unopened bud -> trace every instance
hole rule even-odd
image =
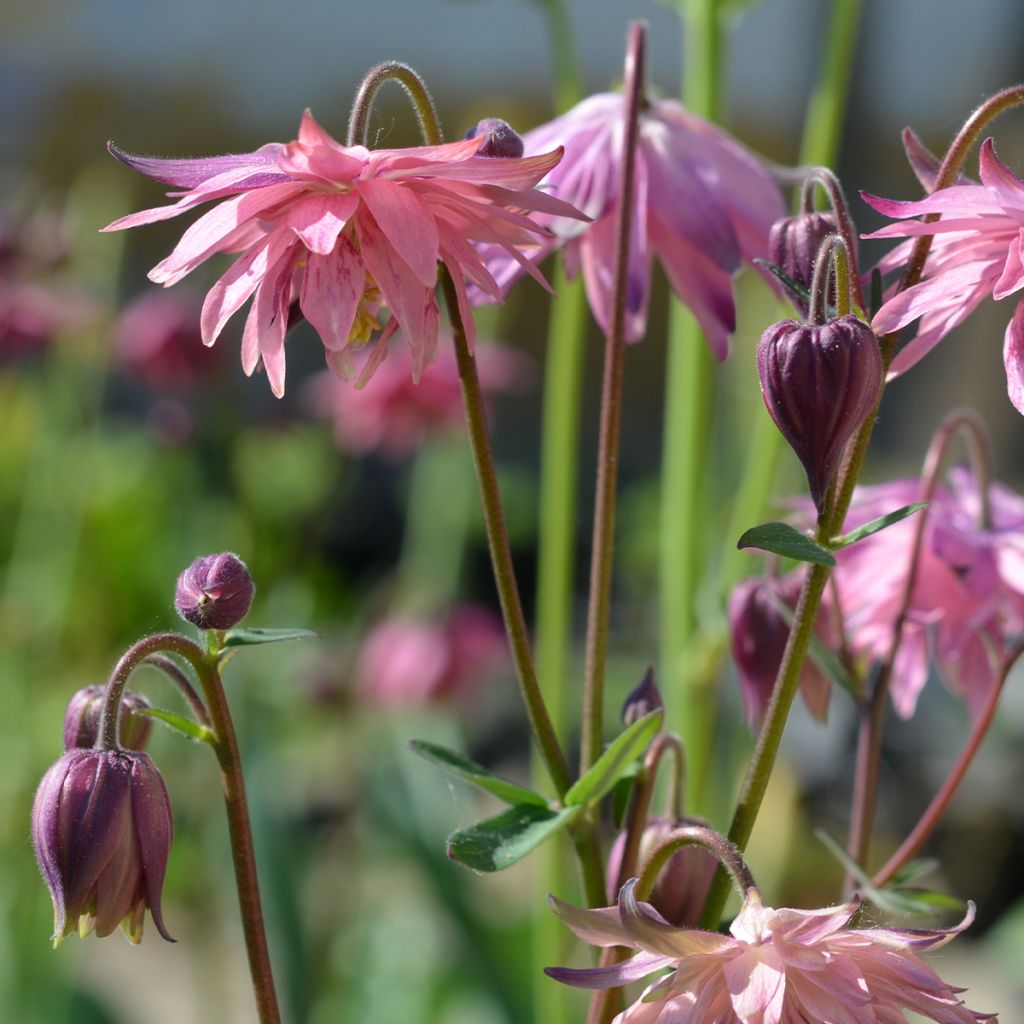
[[[805,468],[812,498],[820,514],[845,446],[873,408],[882,385],[882,364],[878,341],[869,326],[851,314],[819,324],[785,320],[770,327],[761,337],[757,354],[761,390],[769,414]]]
[[[653,711],[663,707],[663,701],[655,680],[654,668],[648,667],[640,683],[632,690],[623,703],[621,717],[624,726],[628,726]]]
[[[82,688],[73,695],[68,705],[64,722],[64,747],[66,751],[78,748],[89,748],[94,746],[98,739],[106,689],[104,685],[95,684]],[[121,696],[119,730],[119,745],[124,749],[144,750],[153,726],[151,716],[137,713],[143,709],[147,709],[151,706],[144,696],[132,691],[124,690]]]
[[[812,284],[816,260],[821,243],[828,237],[838,232],[835,215],[831,212],[807,212],[790,217],[783,217],[773,223],[769,236],[769,261],[809,293]],[[803,316],[807,316],[809,303],[803,296],[790,290],[790,299]],[[829,302],[835,304],[835,284],[830,282]]]
[[[64,754],[45,775],[37,791],[32,814],[32,832],[37,861],[50,890],[54,911],[54,944],[77,930],[83,937],[93,931],[101,937],[109,934],[120,924],[132,943],[141,941],[145,911],[148,907],[160,935],[173,942],[164,926],[160,907],[162,887],[172,839],[171,805],[162,778],[148,755],[135,751],[96,749],[73,749]]]
[[[226,630],[238,624],[248,612],[254,592],[254,584],[245,564],[232,553],[222,553],[198,558],[178,578],[175,599],[176,610],[187,621],[203,629]]]
[[[524,151],[523,140],[506,121],[496,118],[484,118],[464,136],[468,139],[484,136],[485,141],[476,152],[476,156],[502,158],[522,158]]]

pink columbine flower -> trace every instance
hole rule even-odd
[[[933,657],[948,685],[964,697],[973,718],[980,713],[1013,636],[1024,629],[1024,500],[1000,484],[990,484],[991,523],[986,528],[980,524],[980,501],[976,479],[966,468],[954,468],[948,475],[948,486],[936,488],[928,515],[916,581],[892,678],[892,701],[900,717],[912,717]],[[887,657],[909,565],[916,522],[914,516],[838,552],[835,580],[846,633],[853,655],[868,660]],[[851,528],[920,498],[920,482],[913,479],[857,489],[846,527]]]
[[[645,332],[653,257],[659,257],[675,293],[700,322],[715,357],[724,360],[735,321],[732,279],[744,263],[768,255],[768,236],[773,222],[785,212],[778,188],[756,158],[728,134],[687,111],[675,99],[649,102],[641,112],[636,169],[636,202],[627,279],[627,340],[638,341]],[[625,97],[608,93],[588,97],[565,114],[523,136],[526,154],[539,153],[557,144],[565,147],[565,157],[540,186],[586,213],[595,223],[582,224],[545,213],[538,219],[552,228],[554,235],[534,258],[538,261],[555,249],[564,245],[567,267],[573,276],[582,268],[589,304],[598,323],[607,331],[611,317],[616,215],[620,199]],[[507,285],[526,268],[507,253],[489,246],[488,267],[502,286]]]
[[[462,318],[472,343],[473,323],[466,294],[466,279],[498,300],[500,289],[470,243],[490,243],[520,262],[546,287],[543,277],[518,250],[546,238],[547,231],[526,215],[535,210],[573,219],[579,211],[533,187],[561,158],[560,148],[526,159],[478,157],[484,136],[439,146],[373,150],[340,145],[305,111],[296,142],[267,144],[252,153],[190,160],[168,160],[131,156],[111,146],[113,155],[141,173],[175,187],[176,203],[121,218],[103,230],[117,230],[168,219],[211,201],[220,201],[186,230],[175,250],[149,273],[151,281],[172,286],[217,252],[242,253],[206,296],[201,319],[203,342],[211,346],[230,317],[252,298],[242,338],[242,364],[248,375],[262,362],[275,395],[283,395],[285,380],[285,339],[293,302],[317,331],[325,347],[328,366],[342,377],[353,377],[352,353],[383,327],[370,359],[363,365],[359,383],[366,383],[387,351],[388,339],[400,327],[412,351],[415,377],[435,356],[439,316],[435,293],[439,261],[450,270]],[[384,326],[380,318],[386,307],[392,315]]]
[[[901,220],[865,237],[873,238],[935,235],[921,282],[889,299],[875,315],[871,325],[879,335],[892,332],[920,319],[917,336],[895,357],[889,371],[890,378],[908,370],[965,319],[989,294],[997,301],[1024,288],[1024,264],[1021,259],[1024,234],[1024,184],[996,156],[991,138],[980,147],[980,184],[966,182],[942,189],[918,201],[900,202],[864,194],[866,201],[881,213]],[[1004,335],[1004,358],[1009,399],[1024,414],[1024,303],[1018,304]],[[910,244],[905,242],[879,265],[884,270],[895,269],[907,260]],[[907,219],[941,213],[940,220],[930,223]]]
[[[472,604],[455,608],[443,621],[402,615],[381,620],[368,634],[358,656],[354,674],[355,689],[365,703],[387,709],[414,708],[427,703],[465,697],[480,683],[504,664],[508,657],[507,641],[500,620],[493,613]]]
[[[404,347],[392,352],[375,375],[373,388],[353,389],[328,371],[316,375],[305,392],[311,411],[332,421],[336,440],[340,448],[357,456],[374,451],[390,459],[402,459],[411,454],[427,436],[439,433],[449,433],[462,429],[464,418],[461,389],[454,351],[451,346],[442,344],[436,361],[426,368],[417,385],[412,381],[410,356]],[[509,349],[490,344],[478,348],[476,359],[481,386],[486,395],[517,390],[528,376],[529,368],[527,357]]]
[[[809,1024],[816,1021],[837,1024],[905,1024],[908,1011],[938,1024],[981,1024],[997,1020],[994,1015],[969,1010],[958,997],[959,990],[945,983],[918,954],[939,948],[972,923],[973,904],[961,924],[948,930],[915,930],[848,927],[859,908],[856,902],[810,911],[764,907],[757,890],[749,888],[741,910],[730,926],[730,935],[672,926],[649,904],[636,899],[634,878],[621,889],[617,906],[583,911],[549,896],[554,911],[582,940],[599,947],[623,946],[638,951],[629,960],[609,966],[583,969],[549,968],[547,974],[567,984],[592,989],[619,987],[669,969],[647,987],[641,997],[615,1018],[614,1024]]]

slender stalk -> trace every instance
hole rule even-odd
[[[889,647],[879,669],[869,701],[862,710],[858,739],[850,829],[847,847],[851,857],[859,864],[865,864],[869,853],[876,808],[880,760],[885,716],[895,662],[902,640],[916,584],[930,508],[917,514],[907,569],[895,618]],[[924,462],[919,500],[930,502],[934,495],[952,440],[961,433],[967,442],[979,487],[981,528],[989,522],[989,482],[991,474],[989,446],[984,425],[974,413],[968,410],[955,410],[944,418],[931,443]],[[847,886],[852,886],[853,878],[847,878]]]
[[[1011,670],[1024,652],[1024,647],[1018,646],[1004,661],[998,679],[991,688],[979,717],[972,727],[971,733],[954,766],[913,830],[881,869],[871,878],[874,886],[883,886],[918,853],[939,823],[957,790],[987,734],[995,715],[1002,692]]]
[[[461,320],[454,286],[446,269],[441,269],[440,277],[452,327],[469,437],[483,508],[485,527],[499,599],[523,697],[535,742],[559,797],[566,792],[571,784],[568,767],[545,703],[533,664],[528,631],[517,586],[487,427],[485,409],[474,358],[469,348],[465,330]]]
[[[176,662],[162,654],[150,654],[143,660],[143,664],[152,666],[159,669],[173,681],[178,687],[196,720],[207,728],[211,725],[205,706],[188,677]]]
[[[678,850],[688,845],[699,845],[710,851],[719,861],[722,870],[744,897],[752,889],[756,889],[756,884],[743,858],[742,851],[737,845],[718,833],[704,826],[692,825],[678,828],[669,833],[648,857],[640,873],[636,891],[637,898],[642,899],[649,897],[663,867]]]
[[[854,227],[845,195],[838,177],[828,167],[814,167],[809,169],[801,190],[800,205],[802,212],[810,212],[813,208],[813,193],[816,186],[820,185],[826,193],[836,224],[838,234],[845,244],[852,270],[850,274],[853,293],[853,302],[859,311],[864,312],[866,308],[856,257],[858,251],[856,231]]]
[[[97,746],[103,749],[117,748],[121,696],[128,679],[135,668],[163,652],[176,654],[185,659],[195,670],[205,697],[214,736],[214,750],[220,766],[242,922],[260,1024],[281,1024],[263,919],[241,761],[233,726],[217,668],[220,651],[205,652],[193,641],[177,633],[167,632],[144,637],[129,648],[118,661],[108,681]]]
[[[645,71],[645,29],[641,23],[630,25],[625,72],[625,129],[623,134],[622,185],[616,216],[616,240],[611,323],[606,339],[602,395],[586,646],[580,765],[581,776],[597,760],[602,750],[604,680],[613,561],[625,338],[626,296],[630,232],[634,210],[633,197],[640,110]]]
[[[401,62],[389,61],[375,66],[365,76],[360,86],[350,114],[347,139],[349,146],[368,145],[369,117],[376,96],[382,85],[389,81],[395,81],[400,84],[408,96],[414,108],[425,145],[441,145],[442,138],[439,119],[431,96],[423,80],[413,68]]]

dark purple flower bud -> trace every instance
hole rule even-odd
[[[253,581],[244,563],[232,553],[222,553],[198,558],[178,577],[175,600],[175,606],[179,614],[187,621],[203,629],[226,630],[238,624],[246,615],[250,607],[254,591]]]
[[[78,748],[89,748],[94,746],[98,737],[106,689],[105,685],[95,684],[81,689],[75,693],[69,702],[64,721],[64,747],[66,751]],[[152,728],[152,720],[148,715],[136,713],[142,709],[147,709],[151,706],[145,697],[132,691],[124,690],[122,694],[119,727],[119,743],[122,748],[142,751],[145,747]]]
[[[486,140],[476,152],[476,156],[517,159],[522,157],[524,152],[523,140],[506,121],[496,118],[485,118],[467,132],[465,138],[469,139],[484,136]]]
[[[806,470],[811,496],[820,514],[845,446],[873,408],[882,385],[882,364],[878,342],[870,327],[851,314],[819,324],[785,320],[770,327],[761,337],[757,354],[760,383],[767,410]]]
[[[147,754],[126,750],[77,749],[66,752],[44,777],[37,792],[32,814],[32,834],[37,860],[51,894],[54,910],[54,944],[77,930],[83,937],[93,931],[101,937],[110,934],[119,924],[133,944],[141,941],[145,911],[148,907],[159,932],[167,941],[174,941],[165,930],[161,912],[161,893],[172,836],[172,815],[168,795],[159,772]]]
[[[746,579],[733,589],[728,601],[732,654],[738,669],[741,694],[746,721],[751,727],[762,721],[771,696],[790,632],[790,620],[784,613],[785,608],[794,613],[800,591],[802,573],[782,578],[771,577]],[[830,694],[829,682],[808,658],[802,671],[800,683],[804,700],[814,716],[821,720],[826,717]],[[823,614],[816,630],[819,638],[828,644],[828,632]]]
[[[683,847],[673,854],[660,872],[649,901],[672,926],[696,928],[718,863],[713,854],[702,846],[692,844]],[[640,842],[638,868],[642,868],[646,860],[674,828],[696,825],[706,826],[706,822],[696,818],[683,818],[676,821],[666,817],[649,818]],[[622,832],[617,837],[610,851],[607,875],[608,899],[614,904],[618,893],[618,878],[625,846],[626,833]]]
[[[837,232],[837,222],[833,212],[807,212],[790,217],[783,217],[773,223],[769,236],[769,260],[790,278],[809,292],[812,284],[816,259],[822,241]],[[808,312],[808,301],[798,294],[790,292],[788,297],[804,317]],[[835,286],[833,281],[830,285],[828,302],[835,304]]]
[[[626,698],[623,704],[621,716],[623,725],[627,727],[636,721],[655,710],[663,707],[663,701],[655,680],[654,668],[648,667],[641,681],[630,693]]]

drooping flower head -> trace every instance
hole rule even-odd
[[[626,339],[638,341],[645,332],[652,262],[657,255],[676,294],[698,320],[717,359],[725,358],[735,319],[732,279],[744,262],[768,255],[768,235],[773,222],[785,212],[779,190],[755,157],[728,134],[685,110],[676,100],[658,100],[641,109],[636,167],[636,201],[627,278]],[[564,115],[523,135],[526,155],[537,154],[557,145],[565,147],[565,159],[546,176],[540,187],[586,213],[595,223],[585,224],[543,211],[538,218],[555,233],[532,258],[536,262],[561,246],[571,275],[582,269],[589,302],[596,320],[606,332],[611,319],[616,213],[621,198],[624,116],[624,96],[609,93],[590,96]],[[521,261],[493,246],[485,249],[488,268],[503,288],[527,269]]]
[[[865,238],[934,236],[920,282],[890,298],[876,313],[871,325],[881,335],[920,321],[917,334],[898,354],[889,368],[890,377],[898,376],[914,365],[967,317],[989,295],[998,301],[1024,288],[1024,265],[1021,258],[1024,227],[1024,183],[997,158],[991,138],[981,146],[979,165],[981,184],[966,181],[937,191],[918,201],[897,201],[864,194],[865,200],[879,212],[898,220]],[[1010,402],[1024,414],[1024,303],[1018,303],[1005,333],[1003,354]],[[901,244],[878,265],[883,272],[899,268],[907,261],[912,242]],[[922,163],[918,148],[910,152],[915,168]],[[929,223],[914,218],[940,214],[940,219]]]
[[[77,748],[90,748],[94,746],[99,736],[106,686],[101,684],[93,684],[77,691],[70,700],[65,715],[63,735],[65,752]],[[120,747],[132,750],[144,750],[152,729],[152,717],[138,712],[150,708],[150,703],[143,695],[130,690],[124,690],[121,697],[118,735]]]
[[[400,327],[411,349],[417,379],[436,352],[439,316],[435,293],[439,262],[450,270],[461,314],[472,344],[473,325],[466,296],[466,279],[499,300],[500,289],[470,243],[493,243],[543,283],[543,278],[518,250],[546,238],[546,231],[526,214],[539,210],[569,218],[581,216],[572,207],[533,188],[560,159],[560,148],[524,160],[478,156],[484,136],[443,145],[377,150],[339,144],[305,111],[296,140],[285,145],[272,142],[251,153],[190,160],[169,160],[130,156],[111,146],[111,153],[137,171],[174,187],[176,203],[121,218],[104,230],[117,230],[168,219],[211,201],[220,201],[188,228],[175,250],[149,273],[152,281],[171,286],[218,252],[242,253],[206,296],[201,321],[203,342],[211,346],[230,317],[252,298],[242,340],[242,364],[248,375],[262,362],[275,395],[283,394],[285,382],[285,338],[294,304],[320,335],[330,368],[346,379],[354,375],[351,354],[382,328],[371,358],[364,364],[359,382],[367,381],[387,351],[388,338]]]
[[[765,907],[756,889],[749,888],[741,910],[730,926],[728,935],[672,926],[649,904],[636,899],[636,878],[624,884],[615,906],[584,911],[549,896],[553,911],[584,941],[599,947],[625,946],[637,951],[630,959],[609,966],[583,969],[547,968],[547,974],[567,984],[592,989],[619,987],[668,969],[647,987],[640,999],[617,1016],[613,1024],[804,1024],[817,1021],[850,1024],[903,1024],[911,1012],[938,1024],[980,1024],[996,1020],[994,1015],[968,1010],[957,994],[962,991],[944,982],[919,954],[941,947],[973,921],[973,904],[959,926],[946,930],[910,930],[875,927],[849,927],[859,907],[856,902],[810,911]]]
[[[149,909],[159,933],[171,942],[161,915],[161,893],[172,836],[172,813],[164,782],[152,761],[145,753],[123,750],[71,749],[48,770],[37,791],[32,814],[32,833],[36,857],[53,899],[55,944],[76,930],[84,937],[94,930],[102,938],[120,925],[133,944],[141,941],[145,911]]]
[[[930,661],[934,658],[946,683],[965,699],[972,718],[979,714],[1014,637],[1024,628],[1024,499],[998,483],[989,484],[990,523],[981,523],[979,486],[973,472],[958,466],[947,474],[947,486],[937,487],[928,509],[922,548],[901,642],[895,659],[891,690],[894,708],[901,717],[911,718],[927,678]],[[893,626],[901,604],[917,524],[913,516],[838,552],[834,575],[845,632],[853,655],[866,661],[887,657],[892,642]],[[909,479],[856,489],[846,527],[851,528],[920,499],[920,481]]]

